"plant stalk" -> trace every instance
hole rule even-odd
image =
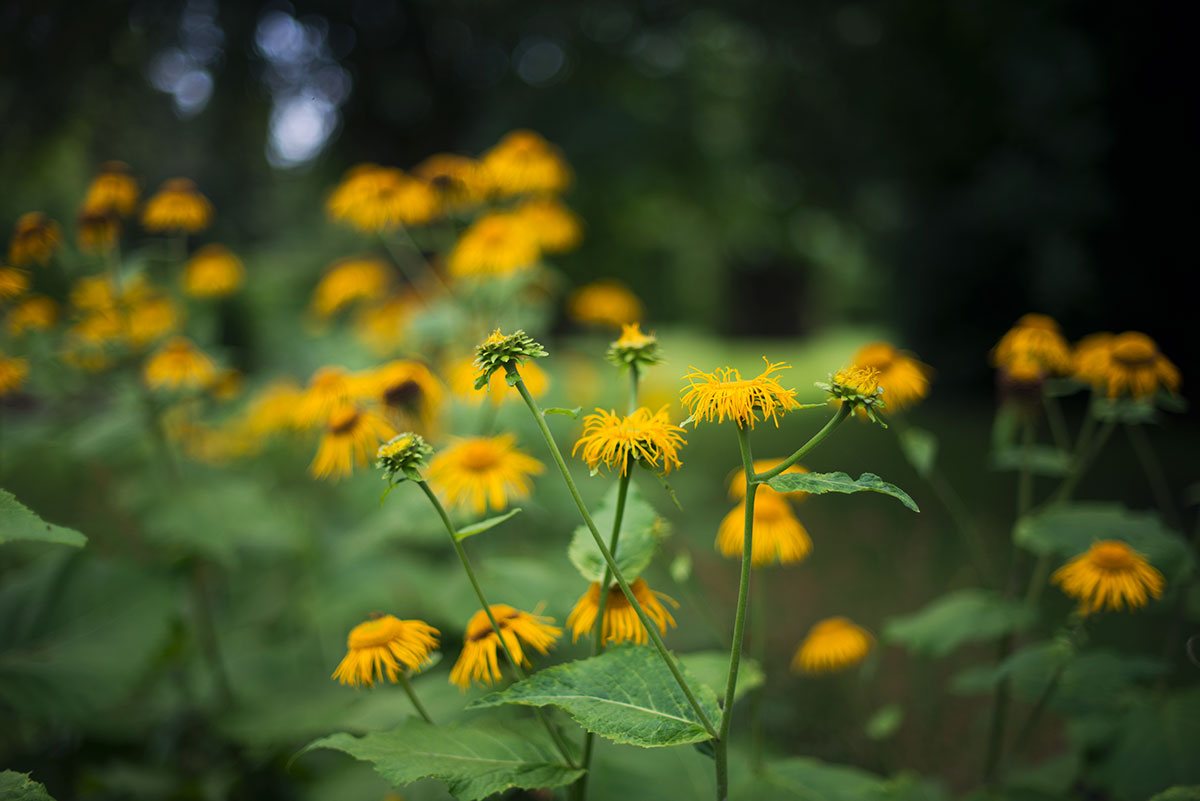
[[[426,709],[417,696],[408,677],[402,669],[399,673],[400,682],[415,709],[424,720],[431,725],[435,725],[434,722]]]
[[[839,409],[820,431],[792,454],[775,467],[760,474],[753,474],[752,463],[747,467],[747,478],[753,477],[755,483],[766,483],[770,479],[781,474],[811,451],[839,425],[846,420],[851,412],[851,404],[842,404]]]

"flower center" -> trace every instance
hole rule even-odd
[[[343,435],[353,430],[356,426],[360,417],[359,411],[351,406],[335,410],[330,416],[329,427],[331,433],[337,435]]]
[[[348,639],[348,646],[352,649],[360,649],[380,647],[397,638],[402,631],[403,626],[402,622],[393,616],[389,615],[375,620],[368,621],[353,628]]]
[[[463,469],[475,472],[483,472],[493,468],[500,462],[500,454],[490,442],[477,442],[468,444],[462,451],[460,455],[460,463]]]
[[[1112,346],[1112,355],[1114,359],[1123,365],[1130,367],[1145,366],[1153,363],[1157,354],[1157,348],[1154,342],[1148,337],[1142,334],[1130,332],[1116,337]]]
[[[1095,567],[1105,571],[1118,572],[1128,571],[1136,565],[1134,552],[1125,543],[1117,541],[1103,541],[1093,545],[1089,555],[1089,559]]]
[[[385,403],[391,406],[409,409],[415,408],[421,400],[422,392],[420,385],[411,378],[398,384],[393,385],[386,388],[383,395]]]

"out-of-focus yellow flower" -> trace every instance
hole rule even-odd
[[[915,355],[898,349],[886,342],[873,342],[861,347],[854,355],[853,362],[858,366],[878,371],[878,383],[885,388],[885,398],[888,410],[893,413],[908,408],[928,395],[929,389],[929,378],[933,369],[916,359]]]
[[[618,585],[609,586],[602,624],[602,635],[606,644],[618,644],[629,641],[639,644],[647,644],[648,634],[637,613]],[[665,634],[668,626],[675,627],[676,623],[663,601],[678,609],[678,603],[667,595],[651,589],[643,578],[639,577],[629,585],[639,604],[659,630],[660,634]],[[575,642],[582,636],[593,632],[599,611],[600,593],[600,582],[593,582],[577,602],[567,619],[567,626],[572,629],[572,638]]]
[[[334,408],[329,415],[317,454],[310,466],[310,474],[315,478],[336,481],[351,474],[354,468],[367,466],[381,442],[395,435],[396,431],[381,414],[371,409],[361,408],[352,404],[343,404]]]
[[[120,221],[115,212],[103,210],[93,210],[85,207],[79,214],[76,221],[76,238],[79,249],[83,252],[93,254],[104,254],[113,249],[119,240],[120,230]]]
[[[293,424],[300,428],[308,428],[326,423],[334,409],[350,403],[358,399],[357,391],[359,387],[353,376],[340,366],[327,366],[319,369],[312,375],[307,386],[295,403],[293,414]]]
[[[815,623],[799,647],[792,661],[792,671],[813,674],[836,672],[860,663],[869,652],[873,643],[873,637],[866,630],[844,617],[833,617]]]
[[[1056,571],[1051,578],[1067,595],[1079,600],[1081,614],[1089,614],[1104,610],[1121,611],[1127,605],[1131,610],[1145,605],[1150,597],[1161,598],[1166,579],[1146,558],[1120,540],[1102,540],[1092,544],[1088,551],[1078,555]]]
[[[210,202],[199,190],[192,180],[185,178],[175,178],[164,182],[160,189],[147,201],[142,213],[142,224],[148,231],[180,234],[195,234],[208,228],[211,223],[214,211]]]
[[[788,564],[803,560],[812,551],[812,541],[806,530],[797,518],[785,498],[777,493],[760,493],[756,494],[753,512],[753,538],[751,546],[751,563],[755,568],[773,563]],[[716,543],[717,549],[726,557],[741,559],[744,548],[744,530],[745,502],[743,499],[720,523]]]
[[[582,225],[578,217],[559,200],[552,197],[538,197],[524,201],[515,208],[514,212],[528,227],[535,235],[539,248],[546,253],[563,253],[576,249],[582,238]]]
[[[213,361],[188,338],[177,336],[168,341],[147,359],[143,371],[143,376],[147,386],[153,389],[200,389],[210,384],[216,371]]]
[[[431,662],[431,652],[437,648],[439,632],[436,628],[420,620],[401,620],[391,615],[382,615],[355,626],[347,638],[347,653],[331,676],[342,684],[358,687],[362,685],[373,686],[375,681],[383,681],[385,677],[392,683],[398,682],[402,671],[418,672]]]
[[[395,294],[380,301],[358,308],[354,315],[354,330],[356,337],[378,355],[392,354],[404,344],[408,325],[418,305],[412,296],[407,294]]]
[[[736,501],[745,499],[745,473],[744,468],[738,468],[731,476],[729,480],[729,496]],[[784,493],[779,493],[765,483],[760,485],[756,499],[760,499],[766,494],[782,495],[799,502],[808,496],[807,492],[799,491]],[[753,464],[754,473],[762,473],[773,469],[784,461],[780,458],[756,459]],[[792,464],[782,474],[804,474],[810,471],[798,464]]]
[[[1022,358],[1032,359],[1038,363],[1046,374],[1061,375],[1068,373],[1071,367],[1071,350],[1061,333],[1058,323],[1052,318],[1046,315],[1030,313],[1021,317],[1013,328],[1004,335],[992,351],[991,356],[993,365],[1003,368]]]
[[[626,325],[640,321],[644,312],[643,304],[625,284],[614,279],[601,279],[575,290],[567,300],[567,314],[574,320],[579,323],[622,328]]]
[[[224,297],[235,292],[242,286],[244,279],[244,267],[242,261],[227,248],[219,244],[208,244],[196,251],[188,261],[183,270],[182,279],[184,291],[193,297],[207,299]]]
[[[311,300],[312,309],[322,319],[328,318],[346,306],[360,300],[378,300],[387,294],[392,277],[390,268],[381,260],[373,258],[351,258],[334,262],[322,277],[314,291]]]
[[[538,261],[540,254],[537,237],[523,219],[510,212],[492,212],[479,216],[463,234],[450,252],[448,260],[448,272],[453,278],[506,276],[531,269]]]
[[[182,318],[181,312],[171,297],[163,293],[155,291],[148,296],[131,303],[128,309],[126,334],[129,344],[135,348],[142,348],[155,342],[178,328]]]
[[[760,413],[762,422],[771,419],[778,427],[778,416],[800,405],[794,400],[795,390],[784,389],[773,374],[790,366],[783,363],[772,363],[764,357],[767,367],[758,377],[743,380],[736,369],[725,367],[710,373],[704,373],[693,367],[683,378],[690,383],[681,400],[697,423],[705,421],[720,423],[727,419],[742,427],[753,428]]]
[[[426,182],[437,196],[442,214],[466,210],[478,204],[486,197],[488,186],[482,165],[474,159],[456,154],[444,153],[430,156],[413,169],[413,174]]]
[[[347,224],[363,233],[373,234],[393,230],[402,225],[422,225],[438,214],[439,200],[432,187],[425,181],[413,177],[398,169],[371,164],[360,164],[348,171],[341,182],[331,193],[326,204],[327,214],[331,220]]]
[[[243,414],[239,425],[252,437],[260,439],[292,427],[294,423],[295,411],[304,393],[297,384],[289,379],[273,381],[256,394]]]
[[[1097,332],[1084,337],[1075,347],[1072,358],[1072,374],[1078,379],[1094,386],[1102,386],[1105,382],[1111,357],[1111,348],[1114,335],[1110,332]]]
[[[582,447],[581,457],[593,472],[602,468],[619,469],[620,475],[626,475],[631,460],[644,462],[649,467],[667,473],[681,465],[677,450],[687,442],[682,438],[683,429],[671,423],[665,406],[654,414],[646,407],[639,408],[629,415],[623,416],[598,408],[584,419],[584,431],[572,452],[573,457]]]
[[[513,397],[520,397],[516,389],[508,385],[503,371],[497,371],[492,374],[485,388],[480,390],[474,389],[475,379],[478,369],[473,358],[467,357],[451,366],[447,371],[449,385],[452,392],[459,400],[475,405],[481,404],[485,397],[492,404],[498,406]],[[536,362],[528,361],[521,368],[522,379],[531,395],[536,398],[542,398],[550,388],[550,377]]]
[[[0,397],[5,397],[14,393],[24,384],[29,372],[28,363],[25,359],[18,357],[10,357],[0,352]]]
[[[131,175],[128,165],[118,161],[109,161],[101,165],[100,171],[93,180],[86,193],[83,207],[85,211],[112,214],[123,217],[131,215],[136,207],[139,197],[139,188],[136,179]]]
[[[212,381],[207,388],[212,396],[217,400],[223,402],[231,401],[241,393],[244,382],[244,375],[235,368],[225,368],[217,371]]]
[[[445,389],[441,381],[423,364],[417,361],[400,359],[392,361],[361,376],[358,380],[362,382],[359,394],[379,403],[399,430],[408,429],[427,432],[431,429],[444,401]]]
[[[116,300],[112,281],[105,275],[85,276],[74,283],[70,291],[69,298],[71,305],[80,310],[91,311],[97,311],[111,308]]]
[[[500,637],[513,659],[523,666],[529,667],[530,663],[522,644],[531,647],[543,655],[547,654],[563,630],[553,625],[553,618],[527,613],[505,604],[492,604],[489,608],[496,621],[500,632],[498,637],[485,611],[481,609],[472,616],[466,627],[463,648],[450,674],[450,681],[465,691],[473,681],[489,685],[502,677],[499,666],[498,653],[502,649]]]
[[[558,148],[552,145],[537,133],[526,130],[516,130],[508,134],[496,145],[484,154],[482,162],[493,190],[498,194],[507,196],[529,193],[555,193],[563,191],[572,182],[571,170]]]
[[[53,326],[58,316],[58,304],[50,297],[43,295],[30,295],[19,303],[9,312],[6,322],[9,333],[14,336],[19,336],[30,330],[44,330]]]
[[[1127,394],[1135,398],[1150,398],[1161,388],[1173,393],[1177,391],[1181,378],[1178,368],[1162,354],[1154,340],[1142,333],[1130,331],[1112,337],[1106,350],[1095,355],[1094,384],[1103,390],[1110,399]]]
[[[477,515],[485,512],[489,504],[494,511],[502,511],[511,500],[528,497],[532,487],[531,477],[545,471],[542,463],[517,449],[514,435],[503,434],[495,437],[477,437],[460,440],[437,454],[430,462],[428,484],[445,497],[449,506],[470,508]]]
[[[29,275],[25,271],[0,265],[0,302],[14,299],[26,293],[30,286]]]
[[[33,211],[24,214],[16,220],[9,248],[9,261],[13,267],[24,267],[34,263],[45,265],[61,245],[62,237],[60,225],[41,212]]]

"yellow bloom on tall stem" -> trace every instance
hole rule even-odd
[[[1079,600],[1081,614],[1089,614],[1103,610],[1122,610],[1127,605],[1131,610],[1146,605],[1149,597],[1160,598],[1166,582],[1161,572],[1151,565],[1144,556],[1123,542],[1115,540],[1103,540],[1093,543],[1089,550],[1076,556],[1053,573],[1050,579],[1068,595]]]
[[[567,304],[568,315],[577,322],[584,324],[617,327],[624,329],[627,325],[639,322],[644,314],[644,306],[634,293],[623,283],[614,279],[602,279],[586,285],[574,291],[568,299]]]
[[[325,423],[333,410],[359,398],[356,393],[359,384],[350,373],[340,366],[325,366],[314,372],[303,392],[295,403],[293,411],[293,424],[299,428],[307,428]]]
[[[353,325],[356,337],[378,355],[382,356],[394,353],[405,343],[407,326],[420,305],[410,293],[397,293],[360,307],[355,311]]]
[[[171,297],[163,293],[154,291],[131,302],[127,311],[125,337],[133,348],[141,348],[149,345],[175,330],[181,321],[181,313]]]
[[[438,453],[430,462],[428,484],[446,497],[448,505],[456,507],[469,507],[475,515],[485,512],[489,504],[494,511],[502,511],[511,500],[528,497],[532,488],[531,476],[544,472],[544,464],[515,448],[515,435],[503,434],[495,437],[477,437],[461,440]]]
[[[501,195],[514,195],[528,193],[560,193],[570,184],[572,177],[571,171],[560,151],[535,132],[526,130],[517,130],[509,133],[482,157],[483,168],[495,192]]]
[[[30,287],[29,275],[25,271],[0,265],[0,302],[13,299],[22,296]]]
[[[208,385],[214,377],[216,369],[211,359],[190,340],[184,337],[173,337],[148,358],[143,369],[143,377],[148,386],[155,389],[199,389]]]
[[[472,158],[456,154],[444,153],[432,155],[413,168],[413,174],[427,183],[438,199],[440,210],[443,214],[466,210],[481,203],[488,189],[482,164]]]
[[[844,617],[827,618],[814,624],[800,645],[792,660],[792,670],[812,674],[835,672],[845,669],[861,662],[869,652],[873,643],[873,638],[868,631]]]
[[[322,319],[327,318],[353,302],[363,300],[376,300],[386,295],[392,280],[391,269],[382,261],[375,258],[351,258],[341,260],[330,266],[314,290],[311,300],[312,310]]]
[[[1075,378],[1097,387],[1101,386],[1105,383],[1111,358],[1111,349],[1114,336],[1111,332],[1096,332],[1085,337],[1076,344],[1072,358],[1072,373]]]
[[[745,468],[738,468],[731,476],[729,480],[729,493],[732,500],[739,501],[745,499]],[[797,491],[785,493],[779,493],[768,485],[764,483],[759,486],[756,500],[761,498],[768,494],[788,497],[796,501],[800,501],[807,497],[808,493],[803,491]],[[784,461],[780,458],[756,459],[753,464],[754,473],[761,473],[771,470]],[[782,474],[804,474],[810,472],[806,468],[798,464],[792,464]]]
[[[582,225],[578,217],[559,200],[549,197],[540,197],[524,201],[514,209],[514,213],[521,218],[534,234],[542,251],[546,253],[564,253],[576,249],[582,238]]]
[[[878,383],[885,388],[885,398],[888,412],[900,411],[925,398],[929,391],[929,379],[933,369],[916,359],[915,355],[897,349],[887,342],[872,342],[860,348],[855,354],[853,360],[854,364],[878,371]]]
[[[392,361],[367,373],[358,379],[362,383],[358,394],[371,398],[380,404],[400,430],[407,428],[429,431],[444,401],[445,389],[441,381],[423,364],[417,361],[400,359]]]
[[[382,615],[360,624],[352,629],[347,640],[347,653],[331,676],[343,685],[372,687],[376,681],[382,682],[384,678],[393,683],[399,682],[402,671],[418,672],[431,662],[431,652],[437,648],[440,631],[421,620],[401,620],[391,615]]]
[[[472,681],[489,685],[502,677],[497,654],[502,650],[501,642],[485,611],[481,609],[472,616],[466,627],[463,649],[450,674],[450,681],[464,690],[468,689]],[[514,660],[524,667],[531,664],[522,643],[545,656],[563,630],[553,625],[553,618],[527,613],[505,604],[491,604],[490,610],[496,621],[504,643]]]
[[[630,641],[640,644],[647,644],[648,634],[636,611],[617,584],[609,587],[603,620],[603,637],[605,643],[614,644]],[[651,590],[643,578],[639,577],[629,585],[636,599],[652,622],[657,626],[661,634],[665,634],[668,626],[675,627],[676,623],[669,610],[663,605],[663,601],[678,609],[678,602],[663,593]],[[577,641],[582,635],[593,633],[600,602],[600,582],[593,582],[576,604],[567,619],[567,626],[571,628],[573,641]]]
[[[455,278],[480,277],[504,277],[529,270],[537,263],[541,253],[536,235],[524,220],[512,212],[491,212],[478,217],[460,237],[448,256],[448,273]]]
[[[1112,337],[1107,350],[1107,359],[1097,358],[1093,382],[1111,399],[1127,394],[1135,398],[1150,398],[1161,388],[1173,393],[1178,389],[1181,379],[1179,369],[1160,352],[1155,341],[1143,333],[1130,331]]]
[[[194,182],[186,178],[175,178],[167,181],[147,202],[142,213],[142,226],[152,232],[193,234],[205,230],[211,223],[214,211],[210,202],[198,189]]]
[[[582,447],[581,456],[592,471],[603,467],[619,470],[621,476],[625,475],[631,460],[644,461],[665,474],[680,466],[677,449],[686,443],[682,436],[683,429],[671,423],[665,406],[654,414],[644,407],[639,408],[629,415],[620,416],[613,412],[597,408],[595,413],[584,417],[584,431],[572,452],[573,457]]]
[[[499,406],[512,397],[520,397],[516,389],[507,385],[504,371],[496,371],[490,376],[487,386],[477,391],[474,386],[478,368],[473,358],[468,357],[450,366],[447,373],[450,389],[458,399],[474,405],[482,403],[485,398],[494,406]],[[550,376],[536,362],[528,361],[521,368],[521,377],[527,389],[534,398],[542,398],[550,388]]]
[[[94,210],[85,207],[78,215],[76,221],[76,238],[79,249],[83,252],[93,254],[105,254],[114,248],[119,240],[120,230],[120,222],[115,212],[107,210]]]
[[[1013,328],[1007,331],[991,352],[993,366],[1004,368],[1022,358],[1030,358],[1037,362],[1047,374],[1060,375],[1068,373],[1071,367],[1071,352],[1068,344],[1062,335],[1058,323],[1049,316],[1031,313],[1021,317]]]
[[[336,481],[351,474],[355,467],[365,467],[374,456],[380,443],[395,435],[396,431],[388,421],[376,411],[347,403],[337,406],[330,412],[317,454],[310,466],[310,475],[318,479],[328,479]]]
[[[242,286],[245,272],[243,262],[227,248],[219,244],[208,244],[196,251],[184,267],[182,281],[185,292],[193,297],[207,299],[224,297],[235,292]]]
[[[693,367],[683,378],[690,383],[682,398],[683,403],[697,423],[705,421],[720,423],[727,419],[741,427],[753,428],[757,419],[770,420],[778,426],[778,416],[800,406],[795,399],[795,390],[783,388],[773,374],[790,366],[784,363],[772,363],[764,357],[767,368],[755,378],[743,380],[736,369],[724,367],[710,373],[704,373]]]
[[[238,426],[253,438],[260,439],[289,428],[294,424],[295,408],[304,392],[292,380],[284,379],[272,382],[255,395],[244,412]]]
[[[58,316],[58,305],[55,300],[45,295],[30,295],[19,303],[9,312],[6,322],[9,333],[14,336],[19,336],[30,330],[44,330],[53,326]]]
[[[0,352],[0,397],[4,397],[13,393],[21,387],[28,375],[28,363],[25,359],[18,357],[10,357]]]
[[[331,220],[347,224],[363,233],[379,233],[393,230],[402,225],[421,225],[432,219],[438,212],[438,198],[428,183],[412,176],[399,169],[371,164],[360,164],[348,171],[341,182],[331,193],[326,204],[326,212]]]
[[[139,197],[139,188],[136,180],[130,172],[128,165],[118,161],[109,161],[101,165],[100,171],[90,185],[86,193],[83,208],[88,211],[112,214],[123,217],[130,216],[136,207]]]
[[[48,263],[51,257],[61,244],[62,236],[59,224],[42,213],[37,211],[24,214],[17,219],[9,248],[9,260],[13,267],[23,267],[34,263],[44,265]]]
[[[777,493],[760,492],[756,495],[753,513],[753,537],[751,555],[752,566],[759,567],[773,563],[786,564],[802,561],[812,550],[812,540],[784,497]],[[741,559],[744,548],[745,501],[743,499],[720,523],[716,543],[717,548],[725,557]]]

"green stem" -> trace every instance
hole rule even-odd
[[[196,608],[197,631],[201,648],[217,687],[217,692],[222,704],[227,707],[233,702],[233,693],[222,655],[214,617],[211,587],[208,576],[208,568],[202,557],[195,557],[191,571],[192,591]]]
[[[627,414],[631,414],[636,411],[639,405],[638,401],[639,393],[639,368],[636,362],[630,365],[630,390]]]
[[[747,478],[753,477],[755,483],[763,483],[776,476],[781,474],[806,455],[848,417],[851,412],[851,404],[842,404],[839,409],[823,428],[819,431],[805,444],[775,467],[760,474],[753,474],[752,465],[747,468]]]
[[[1058,448],[1065,451],[1069,448],[1070,440],[1067,426],[1061,406],[1056,398],[1043,394],[1043,406],[1052,438]]]
[[[1149,484],[1165,520],[1174,528],[1182,533],[1183,525],[1175,507],[1164,471],[1142,427],[1136,424],[1125,424],[1125,430],[1141,463]]]
[[[504,366],[510,376],[515,376],[515,385],[529,409],[541,434],[545,441],[583,520],[619,586],[638,616],[658,652],[695,712],[702,726],[711,737],[717,737],[717,732],[681,671],[675,660],[666,647],[659,632],[642,607],[616,563],[611,552],[599,532],[582,498],[540,409],[521,379],[515,365],[509,363]]]
[[[484,593],[465,552],[456,530],[445,509],[424,480],[415,482],[427,496],[444,524],[462,566],[502,648],[518,680],[525,679],[525,673],[520,663],[513,657]],[[540,708],[534,709],[570,768],[577,768],[564,741]]]
[[[1071,470],[1058,489],[1050,499],[1050,503],[1064,503],[1070,500],[1079,482],[1083,477],[1091,461],[1100,452],[1115,427],[1114,421],[1108,420],[1103,423],[1094,437],[1089,437],[1085,447],[1078,447],[1076,456],[1072,461]],[[1085,445],[1081,434],[1081,445]]]
[[[751,609],[751,645],[752,655],[757,661],[761,670],[766,676],[767,598],[767,572],[761,569],[757,574]],[[762,717],[762,707],[766,689],[765,684],[754,690],[750,700],[750,714],[752,737],[752,761],[755,772],[760,772],[764,769],[765,741]]]
[[[408,677],[402,669],[399,673],[400,683],[408,696],[412,704],[421,717],[429,724],[434,725],[434,722],[424,706],[419,699]]]

